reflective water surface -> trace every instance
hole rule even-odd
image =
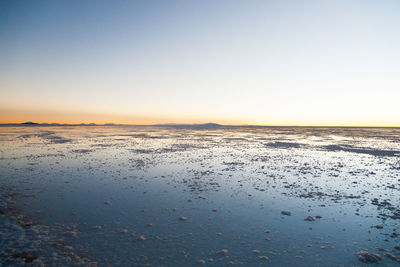
[[[200,265],[219,266],[233,265],[254,266],[361,266],[367,264],[383,266],[398,266],[400,261],[400,129],[390,128],[212,127],[151,127],[127,126],[89,127],[77,126],[73,127],[0,127],[0,235],[0,265],[71,266],[192,266]],[[368,251],[370,257],[360,256],[360,250]]]

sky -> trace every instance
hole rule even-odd
[[[215,122],[220,124],[363,126],[400,126],[400,1],[375,0],[289,1],[200,0],[186,1],[18,1],[2,0],[0,4],[0,123],[20,122],[103,123],[151,124],[156,123],[198,123]]]

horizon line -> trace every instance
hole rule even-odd
[[[20,123],[13,122],[9,123],[0,123],[0,126],[32,126],[30,127],[39,126],[54,126],[52,127],[61,126],[154,126],[163,127],[186,126],[193,126],[216,127],[299,127],[322,128],[400,128],[400,126],[389,126],[373,125],[375,126],[367,125],[310,125],[305,124],[301,125],[296,125],[258,124],[222,124],[210,122],[206,123],[165,123],[143,124],[117,123],[79,123],[52,123],[42,122],[38,123],[32,122],[26,122]]]

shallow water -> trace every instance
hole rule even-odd
[[[400,264],[384,254],[400,257],[400,250],[393,248],[399,243],[400,201],[400,129],[389,128],[213,127],[144,127],[130,126],[88,127],[0,127],[1,246],[1,264],[24,264],[114,266],[189,266],[203,264],[220,267],[231,264],[250,266],[359,266],[365,264],[357,259],[357,252],[361,249],[382,255],[379,266],[395,266]],[[306,216],[312,216],[315,221],[305,221]],[[280,214],[290,210],[291,216]]]

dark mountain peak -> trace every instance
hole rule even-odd
[[[222,126],[220,124],[214,123],[205,123],[203,124],[199,124],[197,125],[204,126]]]

